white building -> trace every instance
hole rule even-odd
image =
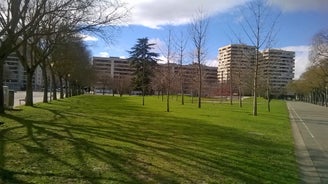
[[[253,72],[253,65],[255,58],[256,50],[254,46],[250,46],[243,44],[232,44],[219,48],[219,52],[218,59],[219,60],[218,71],[217,73],[220,87],[220,95],[229,95],[231,90],[233,94],[240,93],[246,95],[251,95]]]
[[[262,79],[267,80],[262,82],[269,86],[271,94],[277,96],[281,95],[286,94],[286,88],[289,82],[294,78],[295,56],[295,52],[276,49],[267,49],[269,50],[264,50],[262,53],[262,59],[259,66],[262,78]]]
[[[95,90],[97,91],[101,91],[105,90],[107,92],[112,93],[115,84],[119,79],[121,82],[126,81],[130,81],[131,78],[134,71],[134,69],[130,67],[130,63],[128,59],[125,59],[117,57],[93,57],[92,62],[93,67],[96,72],[97,76],[97,80],[94,86]]]
[[[24,68],[20,62],[18,57],[14,54],[10,54],[5,61],[4,66],[4,85],[9,87],[10,90],[25,90],[26,86],[26,73]],[[33,81],[33,89],[36,90],[41,90],[43,85],[43,82],[42,71],[40,67],[37,67],[34,74]]]
[[[218,71],[218,78],[221,85],[225,91],[233,90],[233,93],[238,92],[238,89],[242,84],[243,92],[250,94],[252,89],[254,73],[254,67],[256,51],[256,47],[242,44],[232,44],[219,48],[218,58],[219,62]],[[259,53],[259,71],[258,75],[259,81],[259,87],[265,89],[269,86],[272,95],[279,96],[286,93],[286,86],[294,78],[295,56],[295,52],[287,51],[276,49],[269,49]]]

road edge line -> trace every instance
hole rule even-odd
[[[289,117],[291,125],[294,142],[296,160],[298,165],[299,171],[299,175],[302,183],[321,183],[321,181],[318,173],[315,167],[314,166],[313,162],[305,145],[304,141],[294,117],[293,113],[293,109],[287,101],[287,106],[289,113]]]

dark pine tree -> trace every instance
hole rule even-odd
[[[155,44],[147,42],[149,41],[147,37],[145,38],[140,38],[138,39],[136,44],[132,47],[130,51],[128,51],[130,55],[129,59],[131,63],[131,65],[135,70],[134,76],[132,80],[134,90],[142,91],[143,100],[142,104],[144,105],[144,97],[145,95],[150,93],[151,92],[150,87],[151,78],[153,75],[154,68],[157,64],[157,58],[159,54],[154,52],[150,52]]]

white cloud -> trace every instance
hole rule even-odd
[[[98,41],[98,38],[96,37],[84,34],[80,34],[80,36],[83,40],[84,41]]]
[[[207,66],[218,67],[218,60],[216,59],[213,59],[205,61],[205,63]]]
[[[107,52],[101,52],[97,54],[99,55],[97,56],[104,57],[109,57],[109,53]]]
[[[161,55],[156,59],[158,59],[157,63],[160,64],[166,64],[167,62],[167,58],[165,56]]]
[[[270,0],[270,1],[273,5],[277,5],[280,8],[285,11],[290,11],[307,10],[317,10],[328,11],[328,1],[326,0]]]
[[[131,14],[130,19],[127,24],[137,25],[141,25],[152,28],[158,29],[165,25],[180,25],[189,23],[196,12],[201,9],[209,16],[221,13],[231,12],[232,9],[241,5],[243,5],[251,0],[181,0],[123,0],[131,9]],[[328,11],[328,0],[268,0],[271,4],[276,6],[285,11],[312,10],[317,10]],[[243,17],[239,17],[239,20]]]
[[[159,38],[150,38],[148,42],[151,44],[155,44],[153,48],[152,52],[157,52],[155,53],[163,54],[165,49],[166,49],[166,43]]]
[[[164,40],[163,42],[160,38],[150,38],[148,41],[149,44],[155,44],[154,49],[159,48],[164,48],[166,44],[165,44]]]
[[[304,45],[300,45],[302,46],[290,46],[281,48],[281,49],[289,51],[295,51],[295,79],[298,79],[303,72],[305,72],[306,68],[308,67],[310,63],[308,58],[310,46]]]
[[[126,3],[132,8],[131,13],[132,13],[131,18],[129,24],[138,25],[142,25],[148,27],[157,29],[164,25],[169,25],[167,24],[175,25],[179,25],[189,23],[191,20],[191,16],[192,18],[199,9],[204,10],[208,16],[211,16],[218,13],[223,13],[228,11],[232,8],[243,4],[250,0],[228,0],[230,1],[222,0],[178,0],[140,0],[125,0]]]

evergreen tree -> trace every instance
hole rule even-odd
[[[133,89],[136,90],[142,91],[142,95],[149,94],[150,92],[150,86],[151,78],[153,75],[153,69],[154,67],[157,63],[157,58],[160,54],[153,52],[151,52],[151,50],[155,44],[147,42],[149,41],[147,37],[145,38],[140,38],[138,39],[136,44],[132,47],[130,51],[128,51],[130,55],[129,59],[131,63],[131,65],[135,70],[134,76],[132,80],[133,84]],[[144,100],[143,103],[144,105]]]

